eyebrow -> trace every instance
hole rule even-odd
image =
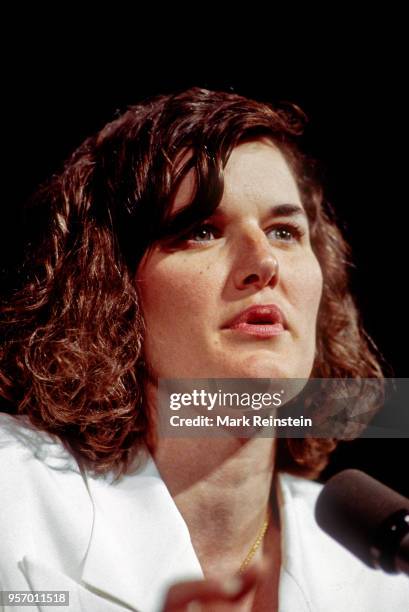
[[[268,210],[268,217],[286,217],[301,216],[308,220],[306,212],[301,206],[297,204],[287,203],[278,204],[271,206]],[[211,214],[209,218],[223,218],[225,215],[223,209],[216,208],[213,214]]]
[[[300,215],[307,217],[305,210],[299,205],[293,204],[278,204],[270,208],[270,212],[273,216],[277,217],[282,216],[289,217],[293,216]]]

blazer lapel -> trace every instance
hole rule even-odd
[[[94,506],[94,522],[90,544],[83,568],[82,581],[91,588],[113,596],[126,604],[147,611],[158,610],[169,585],[180,580],[203,578],[203,573],[193,548],[187,527],[157,470],[153,461],[150,457],[143,469],[134,474],[127,475],[116,483],[102,478],[88,479],[89,490]]]
[[[126,609],[137,610],[134,607],[128,608],[101,594],[89,590],[76,582],[66,575],[56,569],[48,567],[41,562],[26,555],[19,564],[20,569],[24,575],[31,590],[64,591],[68,592],[68,609],[77,612],[116,612],[122,612]],[[59,611],[61,606],[42,605],[39,603],[35,608],[41,612],[51,612],[54,610]]]

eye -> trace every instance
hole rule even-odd
[[[208,242],[215,239],[217,231],[212,225],[208,224],[202,224],[193,230],[188,238],[194,242]]]
[[[305,232],[301,227],[295,224],[282,224],[274,227],[267,232],[267,235],[270,236],[273,240],[277,240],[281,242],[295,242],[299,241]]]
[[[169,252],[190,248],[199,247],[202,245],[206,245],[220,237],[221,233],[222,232],[209,223],[202,223],[185,233],[169,237],[161,241],[161,248]]]

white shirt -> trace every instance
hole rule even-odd
[[[203,572],[192,545],[188,529],[152,459],[148,459],[141,469],[114,482],[111,476],[97,477],[82,473],[74,459],[56,438],[32,429],[25,420],[0,414],[0,590],[64,590],[70,592],[70,607],[3,607],[8,612],[36,610],[82,612],[109,612],[129,610],[144,612],[160,612],[167,588],[176,581],[203,578]],[[279,612],[409,612],[409,580],[403,576],[390,576],[368,568],[320,530],[313,519],[313,507],[321,485],[281,473],[278,477],[280,515],[282,530],[282,565],[279,584]]]

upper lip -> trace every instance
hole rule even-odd
[[[286,323],[285,318],[280,308],[274,304],[268,304],[264,305],[253,305],[245,309],[228,321],[224,327],[227,328],[233,327],[242,323],[246,323],[255,324],[259,323],[260,325],[265,324],[269,325],[278,323],[286,327]]]

